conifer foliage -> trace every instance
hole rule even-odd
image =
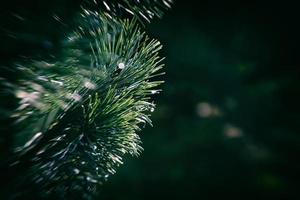
[[[80,11],[75,19],[77,28],[66,35],[58,55],[43,60],[31,59],[15,62],[13,67],[20,75],[16,82],[10,83],[3,77],[0,81],[2,86],[16,98],[18,107],[9,113],[14,122],[14,139],[12,144],[14,153],[4,164],[15,170],[11,183],[13,193],[7,196],[14,199],[92,199],[97,192],[97,188],[111,175],[115,173],[118,166],[123,163],[122,158],[127,153],[136,156],[142,152],[141,142],[138,133],[145,124],[151,124],[150,113],[154,111],[155,105],[151,99],[151,95],[161,92],[157,87],[163,82],[158,80],[163,73],[161,70],[163,66],[159,53],[161,45],[157,40],[149,38],[141,29],[139,22],[150,21],[154,16],[161,17],[164,10],[170,8],[171,0],[126,0],[100,1],[84,0]]]

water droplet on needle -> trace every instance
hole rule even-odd
[[[119,69],[124,69],[125,68],[125,64],[123,63],[119,63],[118,66]]]

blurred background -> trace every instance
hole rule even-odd
[[[299,8],[295,1],[254,1],[241,3],[233,0],[223,1],[200,0],[196,1],[176,0],[172,10],[168,11],[162,19],[158,19],[146,26],[147,32],[153,37],[159,39],[164,46],[162,53],[166,58],[163,92],[155,97],[157,108],[152,117],[154,127],[147,126],[141,133],[144,151],[139,158],[125,157],[125,162],[101,189],[99,199],[117,200],[166,199],[177,199],[192,198],[206,200],[225,198],[232,199],[300,199],[298,191],[300,184],[300,164],[299,159],[300,147],[299,104],[300,100],[299,39]],[[28,4],[18,4],[16,0],[1,7],[1,42],[0,49],[3,65],[22,58],[18,54],[33,57],[58,51],[60,38],[64,36],[60,28],[53,28],[58,26],[65,27],[60,21],[48,18],[53,10],[62,16],[62,21],[66,23],[73,14],[78,1],[53,1]],[[8,79],[16,79],[17,75],[8,69],[3,71]],[[1,101],[9,107],[13,107],[13,102],[6,102],[2,96]],[[5,155],[7,148],[1,144],[1,156]],[[19,13],[23,15],[13,15],[8,19],[5,14]],[[18,27],[23,34],[14,35],[19,32]],[[24,20],[28,22],[25,27]]]
[[[300,183],[300,131],[299,104],[300,100],[299,39],[299,7],[292,1],[253,1],[247,3],[234,1],[194,1],[176,0],[172,10],[166,13],[163,19],[154,21],[148,28],[151,35],[161,40],[164,47],[166,82],[163,86],[163,92],[157,96],[157,109],[152,116],[154,127],[149,127],[141,133],[144,151],[140,158],[127,158],[124,165],[105,185],[102,192],[106,199],[188,199],[192,198],[205,200],[220,199],[298,199]]]

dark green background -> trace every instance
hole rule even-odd
[[[141,133],[145,151],[139,158],[128,158],[125,163],[103,188],[103,196],[108,199],[198,199],[206,200],[219,199],[299,199],[300,173],[299,155],[300,149],[299,86],[299,6],[291,1],[277,2],[259,1],[250,3],[230,1],[183,1],[176,1],[172,11],[168,12],[162,20],[156,20],[148,28],[153,36],[160,39],[164,46],[164,54],[166,58],[166,75],[162,93],[157,98],[157,109],[153,116],[154,127],[149,127]],[[200,103],[214,107],[222,114],[216,116],[202,117],[196,113]],[[240,133],[230,137],[229,129]]]
[[[177,0],[172,9],[160,20],[154,20],[152,24],[146,26],[148,33],[161,41],[164,46],[163,54],[166,62],[163,92],[155,97],[157,108],[152,117],[154,127],[147,126],[141,133],[145,152],[138,158],[126,157],[125,162],[101,189],[99,199],[135,200],[148,199],[200,199],[204,200],[219,199],[297,199],[300,182],[300,166],[299,157],[300,149],[299,102],[300,98],[299,41],[299,7],[295,1],[253,1],[249,2],[227,1],[197,1]],[[67,25],[78,10],[80,1],[65,0],[41,1],[36,0],[24,1],[13,0],[2,2],[0,19],[1,29],[0,39],[1,67],[21,59],[20,55],[36,58],[59,52],[61,39],[65,36],[63,30],[72,29],[72,25],[68,27],[52,19],[53,13],[58,14]],[[1,145],[1,156],[8,156],[10,135],[4,130],[8,127],[0,127],[6,142]],[[18,75],[6,68],[2,68],[1,75],[12,80],[17,79]],[[1,99],[1,105],[14,106],[13,102],[6,101],[8,97],[4,95]],[[25,21],[19,19],[16,13],[24,17]],[[202,115],[206,108],[207,116]]]

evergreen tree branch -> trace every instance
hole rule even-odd
[[[160,92],[155,88],[163,82],[154,80],[156,76],[161,75],[162,59],[157,55],[162,46],[158,41],[149,39],[139,28],[135,20],[117,20],[105,14],[84,10],[80,19],[80,25],[77,31],[70,35],[64,45],[61,60],[51,63],[44,61],[37,61],[18,65],[18,70],[22,71],[24,79],[11,88],[20,100],[20,106],[12,115],[16,120],[16,125],[19,129],[17,137],[22,141],[16,143],[17,156],[11,161],[11,166],[29,166],[28,170],[21,172],[23,179],[19,184],[22,192],[16,195],[22,196],[31,195],[33,184],[39,192],[39,197],[72,198],[79,198],[90,199],[96,192],[96,188],[111,175],[122,162],[122,158],[124,154],[138,155],[142,151],[141,142],[137,133],[144,124],[150,123],[149,114],[153,111],[155,106],[150,97],[151,95]],[[33,80],[29,82],[25,80]]]

